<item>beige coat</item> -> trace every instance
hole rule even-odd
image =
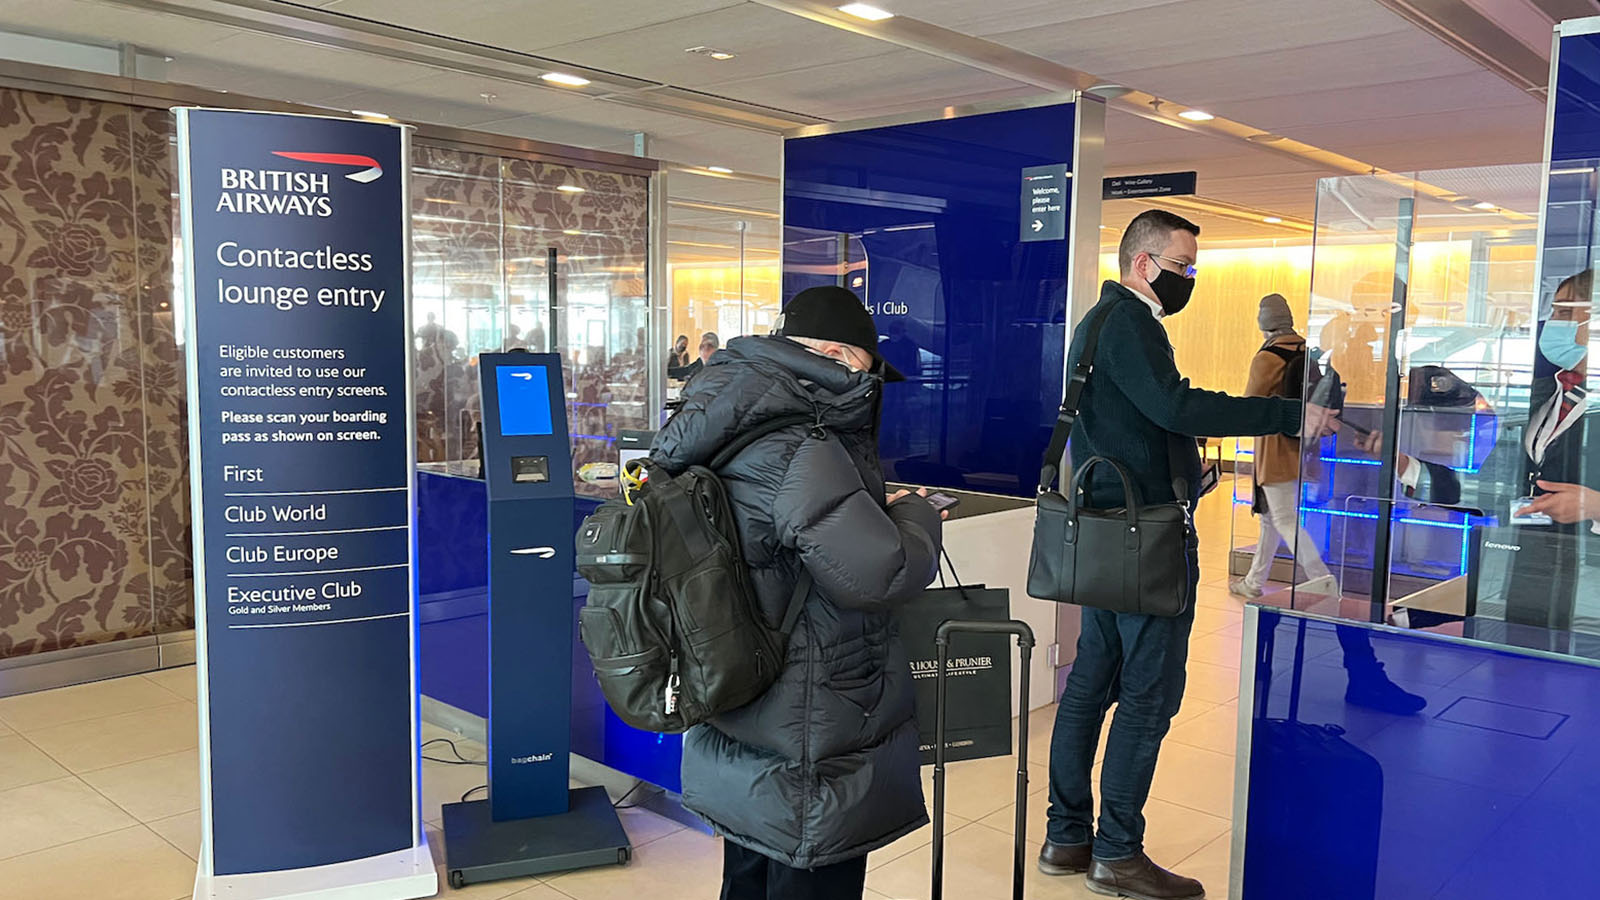
[[[1281,435],[1271,435],[1255,438],[1255,481],[1259,484],[1276,484],[1298,480],[1300,472],[1300,442],[1298,438]],[[1252,360],[1245,395],[1253,397],[1284,396],[1282,389],[1287,362],[1275,353],[1261,349]],[[1304,350],[1305,339],[1295,333],[1271,339],[1269,345],[1294,350]]]

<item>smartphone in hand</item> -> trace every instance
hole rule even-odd
[[[926,498],[936,511],[943,513],[951,512],[960,505],[960,498],[940,492],[932,492]]]
[[[1526,507],[1532,504],[1535,498],[1531,497],[1522,497],[1512,501],[1510,511],[1510,524],[1515,525],[1542,526],[1549,526],[1554,524],[1554,520],[1547,514],[1542,512],[1525,512]]]

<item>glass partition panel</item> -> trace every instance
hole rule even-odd
[[[1324,180],[1319,189],[1310,339],[1322,396],[1343,400],[1338,433],[1304,445],[1301,512],[1314,546],[1336,574],[1342,592],[1296,592],[1295,606],[1420,626],[1471,617],[1600,634],[1600,540],[1594,530],[1600,511],[1600,467],[1589,462],[1588,432],[1595,416],[1587,401],[1591,250],[1563,249],[1570,271],[1535,274],[1544,166],[1526,165]],[[1593,206],[1594,180],[1559,191],[1562,203]]]
[[[508,260],[526,261],[528,275],[507,311],[508,323],[513,310],[528,331],[515,334],[516,340],[540,339],[554,312],[553,333],[542,338],[562,354],[566,375],[575,482],[579,495],[603,497],[614,495],[617,432],[649,427],[647,366],[650,308],[647,269],[649,246],[649,182],[647,178],[509,158],[504,164],[505,240]],[[555,289],[555,303],[549,304],[551,284]],[[544,274],[543,292],[534,283]]]
[[[668,258],[673,290],[672,331],[677,359],[669,360],[670,368],[683,368],[699,358],[702,339],[713,336],[719,347],[730,338],[746,332],[744,246],[747,223],[737,212],[672,207],[668,244]]]
[[[692,362],[702,336],[715,334],[720,343],[739,335],[768,333],[779,311],[778,270],[779,241],[776,214],[754,209],[703,210],[674,205],[671,209],[669,257],[673,286],[672,336],[688,339],[687,354]]]
[[[477,354],[521,349],[562,353],[567,385],[577,488],[580,494],[606,497],[614,488],[614,443],[618,430],[648,427],[647,337],[651,325],[648,282],[649,178],[421,146],[414,150],[413,183],[414,304],[419,460],[469,475],[477,473],[479,410]]]
[[[413,148],[413,271],[412,294],[416,351],[415,368],[416,413],[419,463],[452,462],[477,458],[478,387],[472,362],[483,349],[499,350],[504,326],[502,189],[499,157],[423,146]]]
[[[755,200],[764,205],[736,205],[677,195],[668,202],[669,228],[667,245],[672,294],[666,366],[674,395],[701,356],[739,336],[770,333],[780,309],[779,238],[776,185],[734,176],[707,185],[705,178],[675,179],[674,190],[711,195],[730,189],[723,182],[738,182],[731,187],[743,201]]]

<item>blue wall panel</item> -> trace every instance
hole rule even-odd
[[[909,376],[909,383],[886,389],[881,448],[889,477],[904,482],[1031,496],[1061,393],[1068,276],[1068,239],[1025,240],[1021,205],[1024,168],[1073,164],[1074,108],[1066,104],[787,140],[785,146],[783,293],[786,299],[808,286],[841,283],[860,293],[879,324],[881,352]],[[1070,207],[1070,178],[1061,215]]]
[[[1573,900],[1597,896],[1586,863],[1600,819],[1600,668],[1590,660],[1554,658],[1422,632],[1399,632],[1359,623],[1337,623],[1261,609],[1256,654],[1256,697],[1252,708],[1243,893],[1245,900],[1315,897],[1319,900],[1498,900],[1509,897]],[[1397,684],[1429,701],[1421,714],[1402,715],[1348,703],[1346,662],[1371,650]],[[1553,633],[1529,629],[1509,636],[1503,623],[1485,623],[1497,640],[1514,639],[1549,646]],[[1295,653],[1304,626],[1304,650]]]

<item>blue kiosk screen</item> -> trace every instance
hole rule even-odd
[[[548,377],[546,368],[542,366],[504,366],[497,369],[498,402],[502,434],[513,436],[550,436],[553,428]]]

